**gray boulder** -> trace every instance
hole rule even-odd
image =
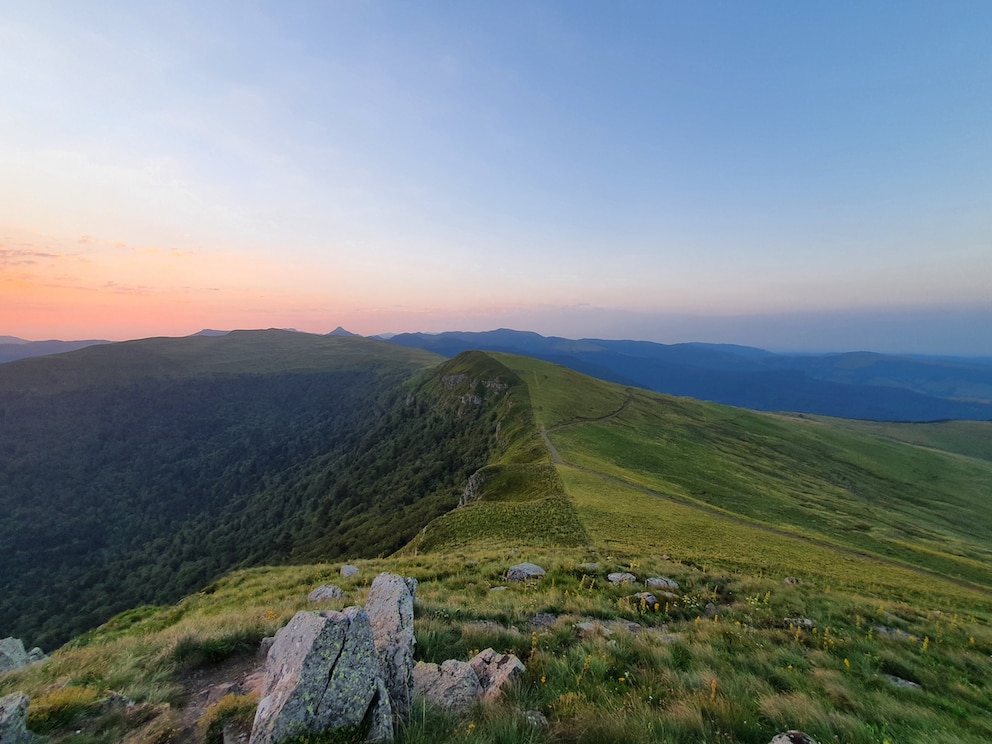
[[[392,715],[388,692],[382,679],[368,615],[363,608],[351,607],[341,612],[300,612],[277,634],[267,657],[264,681],[250,739],[251,744],[278,744],[294,737],[333,730],[358,731],[369,741],[391,741],[393,736]]]
[[[668,592],[679,592],[679,585],[672,579],[665,577],[652,577],[647,579],[645,583],[647,588],[657,590]]]
[[[505,577],[507,582],[524,582],[533,579],[540,579],[546,574],[545,570],[536,564],[524,562],[511,567],[508,569]]]
[[[350,578],[357,575],[359,573],[359,569],[355,566],[351,565],[343,565],[340,570],[340,572],[343,578]]]
[[[414,654],[415,643],[413,623],[413,596],[406,580],[394,574],[382,573],[373,580],[366,604],[366,611],[370,619],[375,647],[381,663],[382,675],[389,693],[394,715],[398,720],[407,720],[412,711]]]
[[[585,572],[590,573],[594,573],[599,571],[600,567],[599,563],[591,562],[585,563],[578,564],[577,568]]]
[[[478,676],[469,663],[456,660],[447,660],[440,665],[418,661],[414,668],[414,693],[434,706],[451,711],[465,711],[477,702],[483,692]]]
[[[20,693],[16,693],[0,698],[0,744],[26,744],[37,741],[38,737],[26,729],[26,720],[29,703],[29,697]]]
[[[313,590],[308,596],[309,603],[316,603],[325,601],[341,599],[344,597],[344,593],[339,587],[331,585],[323,585]]]
[[[522,678],[526,672],[525,666],[516,655],[497,653],[493,648],[486,648],[469,661],[469,665],[478,677],[482,690],[482,696],[486,699],[495,699],[501,694],[504,688],[515,680]]]
[[[615,585],[621,585],[627,583],[637,583],[637,577],[629,572],[615,572],[608,574],[607,578],[609,582]]]
[[[48,658],[38,647],[26,652],[22,640],[12,637],[8,637],[0,640],[0,673],[21,668]]]

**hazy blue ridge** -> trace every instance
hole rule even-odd
[[[894,356],[864,352],[811,355],[784,355],[741,346],[694,343],[667,345],[641,341],[573,340],[503,329],[482,333],[400,334],[389,339],[390,343],[428,350],[450,357],[469,349],[517,353],[556,363],[597,378],[671,394],[764,411],[788,411],[858,419],[886,421],[992,420],[992,367],[978,360]]]

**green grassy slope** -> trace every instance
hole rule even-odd
[[[992,588],[992,513],[987,508],[988,493],[992,493],[992,462],[874,437],[843,421],[773,416],[611,386],[607,395],[604,385],[569,371],[509,356],[504,361],[530,382],[534,409],[565,464],[561,469],[570,495],[581,501],[580,494],[625,487],[630,499],[654,495],[660,503],[643,511],[671,510],[676,503],[702,510],[704,523],[715,517],[721,530],[751,531],[756,549],[777,538],[801,540],[809,553],[814,545],[853,559],[862,554],[886,559],[971,583],[985,589]],[[611,537],[622,542],[640,540],[637,528]],[[571,409],[562,403],[562,390],[573,392]],[[586,406],[586,388],[591,391],[593,404]],[[750,567],[761,566],[757,553]]]
[[[32,695],[31,726],[61,742],[202,741],[189,724],[187,686],[225,661],[250,667],[254,645],[308,606],[305,595],[320,583],[338,583],[347,595],[326,608],[362,603],[373,576],[383,569],[418,578],[417,655],[422,660],[466,659],[485,646],[513,652],[526,662],[527,674],[500,700],[455,717],[423,707],[399,735],[399,744],[566,744],[727,742],[765,744],[779,731],[801,728],[820,742],[978,744],[992,739],[992,595],[982,559],[991,547],[982,507],[989,480],[988,462],[928,443],[927,448],[875,436],[842,422],[762,415],[605,384],[531,359],[475,353],[456,358],[421,384],[419,395],[441,395],[453,411],[477,410],[475,400],[496,394],[480,418],[496,436],[468,503],[430,522],[407,547],[392,556],[356,560],[360,575],[344,581],[335,564],[254,568],[230,574],[174,606],[137,608],[61,648],[48,664],[0,677],[0,695],[19,688]],[[644,586],[612,586],[605,575],[620,570],[675,579],[679,590],[651,605],[632,595]],[[510,564],[534,560],[549,571],[543,581],[496,590]],[[139,702],[125,713],[105,706],[110,689]],[[549,726],[534,729],[522,713],[539,709]],[[606,625],[584,631],[578,624],[592,619]],[[253,699],[239,703],[249,718]]]

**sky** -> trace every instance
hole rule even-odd
[[[778,350],[992,354],[992,5],[987,2],[584,2],[174,1],[67,2],[0,0],[0,334],[30,339],[137,338],[218,329],[284,327],[324,333],[339,325],[360,334],[510,328],[562,336],[740,343]]]

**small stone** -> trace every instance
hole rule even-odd
[[[608,574],[607,579],[613,584],[618,586],[627,583],[637,583],[637,577],[630,573],[626,572],[615,572]]]
[[[923,688],[918,683],[907,680],[894,675],[884,674],[883,677],[893,686],[904,689],[920,690]]]
[[[901,629],[880,625],[876,625],[871,627],[877,636],[894,638],[907,641],[916,642],[919,640],[917,636],[911,634]]]
[[[805,733],[795,730],[791,730],[780,734],[774,737],[769,744],[817,744],[817,742]]]
[[[645,584],[649,589],[660,590],[670,592],[675,592],[679,591],[679,585],[672,579],[665,577],[651,577],[646,580]]]
[[[704,608],[704,615],[710,618],[715,617],[719,612],[718,607],[713,603],[707,603]]]
[[[350,578],[355,576],[359,573],[359,569],[355,566],[351,565],[343,565],[340,570],[342,577],[346,578]]]
[[[530,580],[536,580],[542,578],[546,573],[544,569],[535,564],[525,562],[513,566],[508,569],[505,578],[507,582],[524,582]]]
[[[588,562],[590,563],[584,563],[578,564],[577,568],[582,571],[588,573],[594,573],[600,570],[600,563]]]
[[[496,586],[490,588],[490,592],[497,592],[506,591],[508,587],[504,586]]]
[[[793,627],[809,630],[817,626],[817,623],[813,620],[809,618],[801,618],[796,617],[792,618],[785,618],[784,622]]]
[[[636,609],[645,608],[650,611],[654,611],[655,607],[660,604],[654,594],[647,592],[639,592],[631,597],[631,602],[635,607]]]
[[[323,585],[314,589],[308,596],[308,602],[313,603],[341,599],[344,597],[344,593],[339,587],[331,585]]]
[[[549,727],[549,722],[545,715],[541,712],[536,710],[521,711],[521,718],[535,728],[541,729]]]
[[[787,585],[797,585],[801,584],[801,580],[795,577],[786,577],[783,583]],[[783,734],[779,736],[783,736]]]
[[[557,621],[559,616],[551,613],[537,613],[528,619],[528,626],[534,630],[545,630],[554,625]]]

